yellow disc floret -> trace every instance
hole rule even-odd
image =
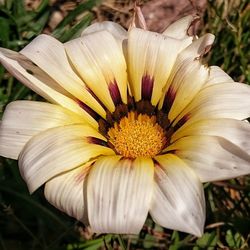
[[[113,145],[116,151],[120,154],[126,157],[130,158],[134,158],[142,156],[145,157],[152,157],[158,154],[163,148],[166,143],[166,139],[164,131],[160,125],[156,121],[156,117],[143,114],[139,114],[139,115],[135,112],[130,112],[127,116],[122,118],[119,123],[115,123],[113,127],[109,129],[108,134],[109,140]]]

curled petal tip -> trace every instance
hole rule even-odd
[[[201,18],[199,14],[198,13],[194,15],[193,14],[192,19],[190,23],[188,28],[187,29],[187,35],[190,36],[196,36],[197,32],[197,26],[199,25],[196,25],[200,22]]]

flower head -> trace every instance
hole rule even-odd
[[[110,22],[96,23],[87,28],[80,37],[63,44],[48,35],[40,35],[19,52],[0,48],[0,60],[7,70],[27,86],[50,102],[24,101],[16,101],[9,104],[4,113],[0,127],[0,155],[19,160],[20,171],[31,193],[45,183],[45,196],[54,206],[90,226],[94,232],[107,233],[139,233],[149,212],[155,222],[165,227],[190,233],[198,236],[202,234],[205,218],[205,203],[202,182],[227,179],[250,173],[250,144],[248,137],[250,130],[249,124],[242,120],[250,116],[250,88],[243,84],[234,82],[226,73],[216,66],[204,66],[201,61],[203,55],[207,53],[215,37],[211,34],[206,34],[200,38],[189,36],[187,31],[195,19],[191,16],[187,16],[171,25],[161,34],[134,27],[127,32],[117,24]]]

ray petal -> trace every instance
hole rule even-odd
[[[72,112],[57,105],[47,103],[43,102],[29,101],[16,101],[11,103],[7,106],[3,115],[2,120],[0,126],[0,155],[13,159],[17,159],[19,154],[24,146],[28,141],[31,137],[45,130],[50,128],[72,124],[77,123],[85,123],[84,119]]]
[[[78,73],[88,86],[94,93],[111,112],[115,111],[115,106],[122,103],[127,103],[127,82],[126,63],[121,49],[113,36],[108,31],[99,31],[70,41],[65,44],[66,51],[73,65]]]
[[[170,115],[171,121],[175,118],[182,109],[192,100],[195,95],[206,83],[208,79],[209,75],[209,71],[206,67],[202,65],[199,59],[209,50],[214,40],[214,36],[211,34],[206,34],[200,38],[195,40],[187,47],[179,53],[173,66],[170,77],[169,77],[163,90],[163,93],[160,101],[158,107],[160,109],[167,110],[165,111],[167,114],[172,107]],[[173,103],[175,107],[173,107],[172,109]]]
[[[230,83],[234,82],[232,78],[225,72],[219,67],[217,66],[210,66],[209,69],[209,76],[205,85],[205,86],[214,85],[212,84],[228,83],[226,82]]]
[[[107,31],[111,33],[116,39],[118,42],[119,43],[120,43],[125,39],[127,38],[127,31],[120,25],[114,22],[108,21],[104,21],[102,22],[97,22],[93,24],[88,27],[82,32],[81,36],[83,36],[96,32],[103,31]]]
[[[208,78],[208,69],[201,64],[198,60],[194,60],[191,58],[189,58],[180,62],[180,64],[176,63],[173,68],[169,81],[171,81],[170,86],[166,95],[164,101],[162,108],[166,113],[169,112],[168,117],[170,121],[173,121],[188,104],[194,99],[196,95],[202,88],[206,82]],[[167,104],[165,108],[165,103]]]
[[[197,16],[188,15],[176,21],[170,25],[165,29],[162,34],[167,36],[172,37],[176,39],[183,39],[188,38],[188,33],[187,35],[188,30],[192,23],[193,22],[197,19]]]
[[[30,43],[19,52],[25,56],[38,66],[60,85],[64,89],[83,102],[105,118],[105,111],[98,102],[81,79],[77,75],[73,70],[68,60],[63,44],[51,36],[43,34],[37,37]]]
[[[190,136],[184,137],[178,140],[168,147],[166,151],[173,152],[185,162],[194,170],[201,180],[202,182],[224,180],[241,176],[241,175],[245,175],[250,173],[250,155],[248,154],[239,147],[226,139],[218,136],[213,136],[202,135],[198,136]]]
[[[85,125],[70,125],[66,126],[60,127],[50,129],[33,137],[25,146],[19,157],[19,168],[22,176],[28,186],[30,192],[33,192],[51,178],[66,171],[73,169],[100,155],[110,155],[114,154],[113,150],[107,147],[105,138],[94,129]]]
[[[94,117],[90,113],[85,111],[79,104],[78,100],[75,100],[73,96],[71,95],[41,69],[27,58],[19,53],[6,49],[0,48],[0,61],[7,70],[22,83],[35,92],[49,101],[53,103],[58,104],[65,108],[74,112],[84,117],[85,121],[95,127],[98,126],[96,121]]]
[[[150,213],[154,221],[160,225],[175,230],[177,230],[193,234],[197,236],[202,236],[205,219],[205,202],[203,190],[203,187],[197,175],[181,160],[176,156],[171,154],[167,154],[155,157],[156,162],[155,167],[155,181],[156,183]]]
[[[153,163],[151,159],[138,158],[134,160],[126,159],[121,159],[121,156],[108,157],[110,156],[98,159],[92,168],[88,177],[87,190],[88,212],[90,225],[93,231],[99,233],[117,233],[138,234],[142,227],[146,219],[151,201],[153,189],[153,174],[154,172]]]
[[[184,117],[187,117],[185,125],[188,125],[199,120],[205,119],[226,118],[236,119],[240,120],[248,118],[250,115],[250,87],[245,84],[232,82],[234,83],[223,83],[211,85],[203,89],[198,93],[194,99],[183,111],[177,118],[174,122],[174,125],[178,124]]]
[[[57,176],[48,181],[45,185],[44,193],[47,200],[58,209],[64,212],[82,222],[87,222],[86,203],[85,205],[86,195],[84,186],[86,182],[86,177],[93,162],[91,161],[83,165],[70,171]]]
[[[248,153],[250,153],[250,143],[249,139],[250,131],[250,125],[248,122],[232,119],[203,119],[205,120],[200,120],[187,126],[183,126],[174,133],[171,138],[171,143],[183,137],[188,136],[207,135],[214,136],[218,136],[222,137],[236,145]]]
[[[127,56],[130,87],[136,102],[142,99],[150,100],[153,105],[157,104],[162,94],[162,90],[166,83],[178,53],[183,49],[183,41],[164,36],[160,34],[135,28],[134,28],[129,32],[128,43],[128,47]]]

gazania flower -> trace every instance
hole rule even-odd
[[[11,74],[51,103],[32,101],[14,101],[7,106],[2,119],[0,131],[0,155],[19,160],[20,171],[31,193],[41,186],[45,184],[45,195],[48,201],[59,209],[90,226],[95,233],[139,233],[149,213],[155,222],[164,227],[190,233],[198,236],[202,234],[205,218],[205,203],[202,182],[222,180],[250,173],[250,157],[249,124],[242,120],[250,116],[250,88],[244,84],[236,83],[217,66],[210,67],[202,65],[201,58],[210,48],[215,37],[210,33],[199,38],[186,35],[187,31],[193,21],[193,17],[188,16],[171,25],[161,34],[133,27],[127,32],[117,24],[110,22],[94,24],[85,30],[81,37],[63,44],[48,35],[40,35],[18,53],[5,49],[1,49],[0,58],[2,63]]]

